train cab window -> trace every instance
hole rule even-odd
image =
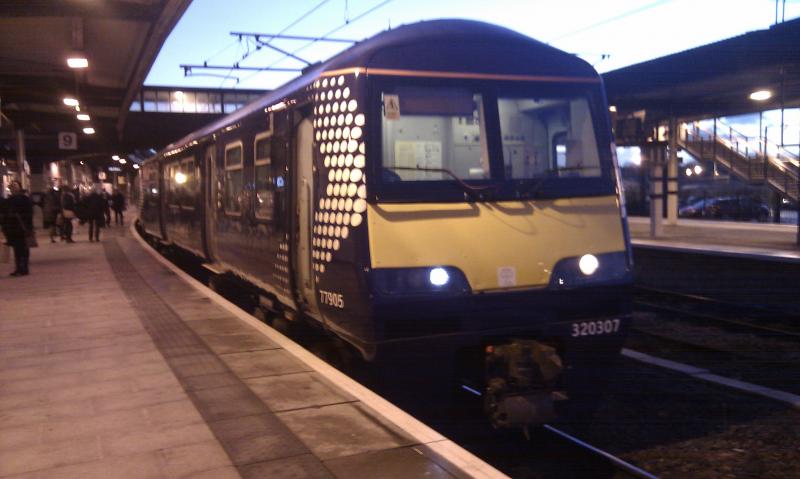
[[[590,108],[586,98],[525,98],[498,98],[498,105],[505,173],[508,179],[526,179],[552,175],[560,177],[598,177],[602,174]]]
[[[272,141],[271,132],[267,132],[256,136],[254,148],[255,154],[255,216],[260,219],[268,220],[272,220],[274,215],[274,184],[272,172],[271,151]]]
[[[243,151],[241,142],[226,145],[224,161],[225,169],[225,179],[223,200],[224,202],[224,209],[227,214],[240,215],[242,208],[243,184],[242,155]]]
[[[383,167],[381,180],[385,182],[408,181],[432,181],[453,180],[452,175],[462,180],[484,180],[490,178],[490,170],[486,142],[482,95],[468,89],[454,88],[398,87],[391,91],[384,91],[382,98],[383,103],[382,120]]]

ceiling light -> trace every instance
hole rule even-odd
[[[82,114],[77,114],[77,119],[81,121],[88,121],[90,120],[90,116],[88,114],[80,113]]]
[[[616,106],[612,105],[609,106],[609,111],[613,113],[616,112],[617,112],[617,110]]]
[[[115,161],[119,161],[120,159],[121,158],[117,155],[112,155],[112,159]]]
[[[83,132],[88,135],[94,134],[95,133],[95,129],[91,127],[85,127],[87,128],[83,128]]]
[[[88,61],[85,57],[79,56],[74,57],[67,58],[67,63],[70,68],[78,69],[87,68],[88,66]]]
[[[138,164],[133,164],[133,168],[135,169],[139,169],[140,168]]]
[[[123,158],[121,158],[120,160],[119,158],[119,163],[124,165],[125,164],[128,162]]]
[[[77,99],[69,97],[67,97],[63,99],[63,103],[68,106],[77,106],[79,105],[79,101]]]
[[[772,92],[768,90],[760,90],[752,92],[748,97],[752,100],[759,101],[763,101],[767,100],[772,97]]]

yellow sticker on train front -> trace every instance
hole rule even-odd
[[[473,291],[486,291],[519,288],[541,287],[548,284],[554,265],[563,258],[578,257],[588,253],[595,254],[624,251],[625,246],[619,207],[616,195],[600,197],[570,198],[547,200],[486,203],[458,203],[368,204],[367,216],[371,263],[372,268],[428,267],[440,265],[458,267],[465,275]]]

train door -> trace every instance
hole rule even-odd
[[[297,225],[295,267],[298,292],[301,302],[309,313],[318,313],[315,294],[314,276],[312,271],[311,250],[313,211],[313,144],[312,140],[313,128],[310,118],[304,117],[296,126],[294,136],[294,154],[295,188],[297,201],[295,210]]]
[[[213,261],[218,259],[217,250],[217,237],[216,233],[217,215],[218,190],[217,171],[215,157],[216,144],[212,144],[206,147],[204,154],[204,178],[207,180],[204,182],[205,202],[205,221],[206,255]]]

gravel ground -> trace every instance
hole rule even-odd
[[[771,478],[800,477],[800,411],[787,404],[755,396],[695,379],[688,376],[625,359],[611,380],[605,399],[591,423],[565,425],[573,434],[664,478]],[[796,360],[798,346],[782,341],[737,335],[727,336],[714,328],[698,327],[681,323],[665,323],[652,316],[636,314],[635,325],[669,337],[673,346],[684,339],[692,345],[744,352],[743,358],[750,357],[749,370],[744,376],[752,376],[761,368],[763,377],[786,384],[794,377],[793,387],[797,382],[800,367],[781,369],[779,377],[770,377],[770,371],[763,372],[765,360]],[[646,350],[642,351],[697,365],[686,359],[687,355],[699,356],[690,346],[683,351],[662,345],[660,351]],[[725,355],[721,354],[712,370],[731,370]],[[642,350],[646,343],[633,334],[627,347]],[[714,366],[713,358],[706,357],[703,367]],[[743,370],[748,363],[746,358],[737,363]]]

